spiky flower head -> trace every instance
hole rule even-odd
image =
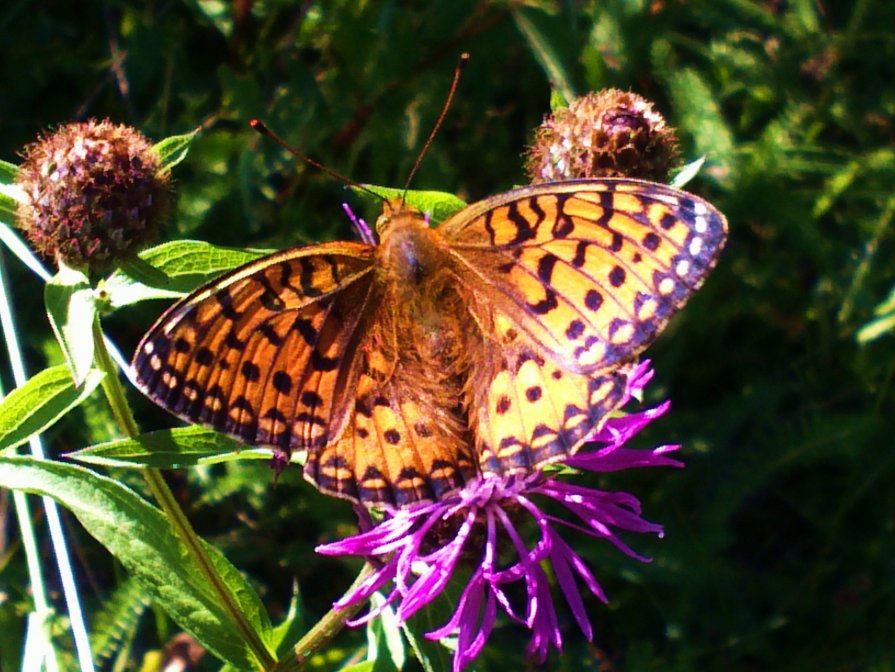
[[[64,125],[23,149],[24,161],[18,173],[17,183],[25,193],[18,209],[18,221],[33,246],[43,255],[59,259],[72,266],[99,269],[116,259],[123,258],[154,238],[167,211],[170,199],[167,171],[160,171],[161,160],[149,141],[135,129],[106,120],[100,121],[91,120]]]
[[[526,158],[526,170],[533,183],[596,177],[626,177],[666,182],[670,172],[677,164],[679,152],[675,134],[651,103],[636,94],[613,89],[608,89],[575,99],[565,108],[558,109],[544,120],[536,133],[534,142]]]

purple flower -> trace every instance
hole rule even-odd
[[[532,631],[527,653],[543,663],[551,646],[561,650],[562,640],[545,564],[551,565],[558,587],[584,636],[590,641],[593,635],[579,584],[605,603],[607,598],[590,569],[565,539],[581,535],[604,539],[632,558],[647,562],[618,536],[623,531],[661,534],[663,528],[642,518],[639,500],[630,494],[597,490],[575,485],[543,471],[521,476],[481,478],[441,501],[386,512],[385,519],[374,527],[364,511],[361,516],[364,532],[316,549],[326,555],[355,555],[367,558],[377,569],[366,582],[334,604],[337,609],[362,602],[381,589],[388,593],[385,602],[351,624],[357,625],[376,617],[386,605],[395,605],[399,620],[405,621],[443,592],[458,565],[474,567],[451,618],[443,626],[425,636],[438,640],[457,635],[453,669],[458,672],[476,657],[488,639],[499,610]],[[607,472],[646,466],[683,466],[668,455],[679,446],[664,446],[650,450],[624,448],[626,441],[670,408],[667,402],[655,408],[608,420],[592,437],[594,442],[563,463],[580,470]],[[637,396],[653,374],[646,362],[634,368],[629,376],[628,395]],[[561,517],[544,511],[537,502],[547,500],[560,504],[567,514]],[[509,588],[522,587],[526,598],[523,605],[510,601]],[[537,532],[528,540],[522,534],[533,522]]]

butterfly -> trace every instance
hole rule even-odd
[[[171,306],[143,338],[132,361],[138,387],[156,403],[186,421],[204,424],[254,446],[268,446],[283,452],[308,451],[303,474],[323,492],[365,504],[401,507],[442,498],[482,475],[528,474],[575,452],[625,397],[625,367],[650,345],[711,271],[726,240],[726,218],[706,200],[665,185],[626,178],[600,178],[547,183],[514,189],[468,206],[432,228],[424,214],[397,199],[387,201],[376,225],[379,243],[329,242],[274,253],[227,273]]]

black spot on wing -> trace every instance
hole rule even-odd
[[[547,287],[545,298],[535,303],[530,303],[528,304],[533,313],[540,315],[544,315],[557,308],[558,304],[557,297],[555,291]]]
[[[608,277],[610,283],[613,287],[617,288],[623,285],[625,281],[626,277],[626,273],[624,269],[620,266],[616,265],[610,272]]]
[[[228,290],[225,288],[219,290],[213,295],[221,310],[221,314],[226,318],[230,320],[239,320],[240,314],[233,305],[233,300]]]
[[[543,255],[538,261],[537,274],[539,279],[546,284],[550,284],[555,266],[559,262],[559,258],[555,255],[548,252]]]
[[[292,391],[293,382],[291,376],[287,373],[283,371],[276,371],[271,378],[271,383],[274,388],[275,389],[282,394],[288,394]]]
[[[319,297],[322,293],[313,283],[313,277],[315,268],[314,261],[309,257],[300,257],[297,259],[300,269],[300,274],[299,283],[302,291],[305,296],[310,298]]]
[[[536,234],[537,223],[533,224],[523,215],[519,211],[517,202],[511,202],[507,207],[508,212],[507,217],[513,224],[516,232],[514,238],[508,242],[508,245],[518,245],[534,238]]]

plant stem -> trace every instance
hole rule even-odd
[[[93,672],[94,668],[87,630],[81,607],[64,531],[56,502],[46,496],[42,500],[55,558],[59,572],[81,672]],[[53,672],[59,669],[47,622],[48,616],[53,613],[45,587],[37,545],[27,499],[23,493],[14,490],[13,498],[24,547],[34,601],[34,617],[29,622],[39,623],[40,632],[33,641],[40,641],[37,657],[41,658],[46,670]],[[0,321],[16,385],[22,385],[28,379],[17,334],[17,329],[12,309],[3,256],[0,252]],[[38,459],[46,459],[40,436],[34,436],[29,441],[32,455]],[[0,399],[4,394],[0,388]]]
[[[263,669],[269,669],[275,664],[275,660],[245,616],[211,561],[199,536],[194,531],[159,470],[147,467],[143,472],[152,494],[169,521],[175,534],[184,544],[188,552],[192,555],[212,589],[230,614],[235,626],[239,630]],[[136,437],[140,433],[128,403],[116,368],[106,347],[99,320],[95,319],[94,326],[95,362],[106,374],[101,384],[120,430],[129,438]]]
[[[332,609],[319,620],[294,646],[288,656],[283,658],[272,668],[271,672],[296,672],[302,669],[312,653],[335,637],[344,627],[346,621],[357,613],[365,603],[361,602],[342,609]],[[365,564],[346,594],[354,590],[370,576],[374,570],[370,564]]]

